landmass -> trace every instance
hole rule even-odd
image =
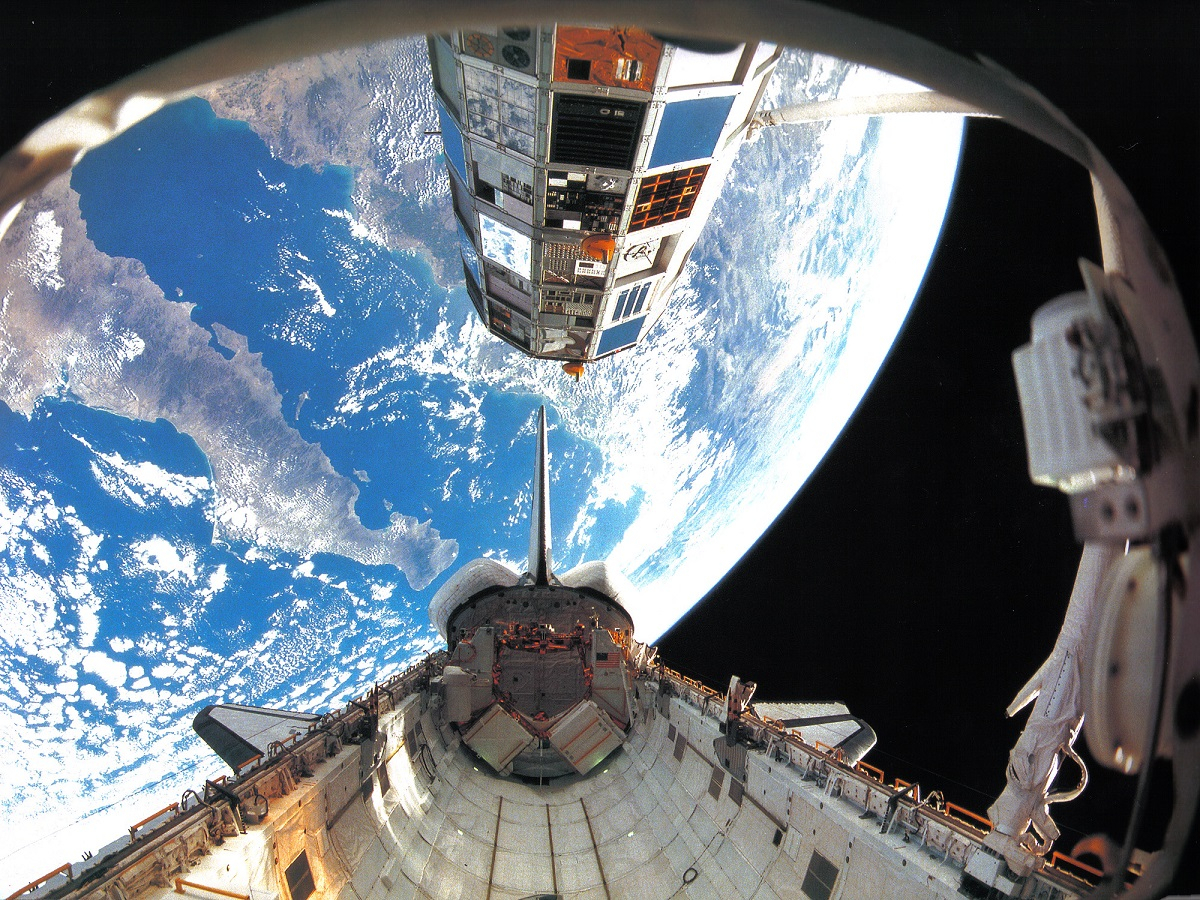
[[[274,156],[296,166],[308,165],[320,171],[326,164],[351,168],[355,175],[353,199],[358,227],[390,249],[417,251],[427,262],[442,285],[451,286],[461,281],[457,234],[449,200],[449,184],[442,157],[443,149],[423,36],[339,51],[277,66],[236,80],[216,84],[201,93],[220,117],[247,122],[271,149]],[[445,240],[426,243],[413,235],[444,234]]]
[[[319,447],[306,441],[283,417],[280,395],[259,354],[249,352],[245,337],[217,324],[213,329],[227,356],[213,347],[213,335],[190,319],[191,304],[167,299],[136,260],[110,257],[98,251],[87,237],[76,197],[64,176],[30,199],[4,238],[4,268],[0,304],[0,400],[27,416],[41,397],[67,394],[90,406],[141,420],[165,419],[193,438],[209,460],[218,499],[212,512],[214,536],[307,554],[322,552],[342,555],[367,565],[392,564],[401,570],[414,590],[423,589],[456,558],[457,542],[442,538],[430,522],[393,512],[387,529],[368,530],[353,511],[359,488],[335,470]]]

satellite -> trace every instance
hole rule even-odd
[[[469,29],[427,39],[447,167],[461,239],[465,285],[480,318],[493,334],[532,357],[560,360],[577,378],[584,364],[636,346],[661,317],[754,116],[780,51],[768,42],[735,43],[719,52],[700,53],[637,28],[558,26],[509,28],[492,35]]]
[[[774,46],[799,45],[890,71],[930,88],[933,103],[1002,119],[1047,143],[1091,172],[1103,259],[1081,264],[1081,287],[1040,307],[1014,360],[1031,478],[1064,493],[1083,552],[1065,620],[1050,657],[1019,692],[1008,712],[1032,707],[1000,794],[984,818],[865,762],[874,733],[839,704],[754,704],[755,685],[733,678],[724,693],[676,673],[636,638],[621,579],[602,566],[553,574],[543,493],[535,490],[530,561],[524,576],[485,561],[448,584],[433,612],[448,646],[326,717],[245,707],[209,709],[196,726],[233,770],[134,826],[129,838],[80,863],[67,863],[12,896],[130,898],[185,893],[239,897],[582,896],[945,896],[1012,897],[1159,896],[1181,867],[1200,792],[1200,591],[1194,578],[1200,523],[1200,360],[1177,286],[1133,198],[1098,149],[1041,95],[1002,69],[962,58],[915,37],[819,6],[730,1],[666,6],[523,3],[522,20],[589,24],[481,27],[497,12],[483,2],[319,6],[258,25],[137,73],[71,107],[0,159],[0,235],[26,197],[98,144],[197,84],[289,58],[400,34],[427,33],[452,174],[471,187],[457,199],[467,277],[481,317],[533,353],[582,362],[634,344],[648,322],[607,337],[652,307],[660,295],[650,276],[679,270],[664,228],[648,269],[617,271],[648,183],[666,176],[669,217],[688,219],[671,193],[701,166],[717,165],[716,143],[752,126],[750,97],[769,71]],[[1048,807],[1082,790],[1054,789],[1081,729],[1094,759],[1138,781],[1127,835],[1094,838],[1067,855]],[[675,111],[657,74],[687,55],[736,58],[724,118],[705,89],[688,98],[706,105]],[[1135,846],[1154,761],[1167,761],[1173,773],[1173,806],[1161,849],[1146,857]],[[567,280],[562,290],[592,293],[590,326],[580,296],[550,298],[548,271]],[[567,265],[532,237],[534,227],[554,230]],[[535,485],[548,466],[543,419]],[[681,117],[664,144],[663,123]]]
[[[577,379],[586,364],[638,346],[663,315],[741,146],[764,128],[843,117],[937,111],[986,116],[981,110],[929,90],[759,109],[782,48],[768,41],[733,42],[694,49],[688,41],[663,39],[639,28],[597,28],[559,24],[543,28],[508,28],[494,34],[469,29],[428,37],[428,47],[456,220],[459,225],[465,284],[477,312],[490,332],[531,357],[560,360]]]

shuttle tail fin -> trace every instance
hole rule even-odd
[[[548,585],[551,574],[551,551],[548,460],[545,406],[539,409],[538,418],[537,451],[534,474],[529,557],[529,574],[535,584]]]

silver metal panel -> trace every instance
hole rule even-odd
[[[493,705],[463,737],[463,741],[498,773],[506,772],[516,757],[533,743],[534,737],[499,705]]]
[[[581,774],[585,774],[593,769],[624,741],[623,735],[604,712],[592,701],[583,701],[561,719],[549,733],[551,743],[571,764]]]

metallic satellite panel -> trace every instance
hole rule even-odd
[[[773,44],[739,44],[719,54],[697,54],[632,27],[603,28],[561,25],[460,31],[427,39],[456,214],[461,224],[470,297],[489,331],[532,356],[584,363],[636,345],[664,312],[673,287],[704,224],[779,54]]]

